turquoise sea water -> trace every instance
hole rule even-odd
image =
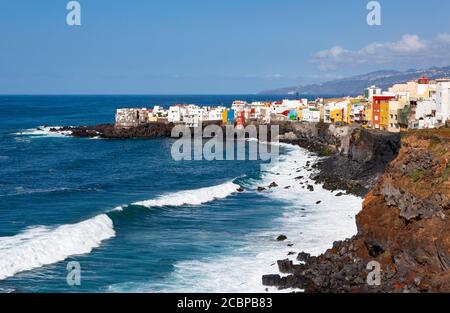
[[[317,186],[315,193],[308,193],[296,185],[291,191],[283,188],[295,184],[291,174],[301,170],[302,163],[315,158],[299,148],[281,146],[282,158],[279,167],[262,173],[259,161],[173,161],[170,155],[172,139],[130,140],[99,140],[49,136],[32,130],[39,126],[86,125],[113,122],[115,109],[121,107],[141,107],[182,103],[228,105],[235,99],[260,100],[254,96],[0,96],[0,292],[74,292],[237,291],[250,292],[264,290],[260,283],[260,275],[269,271],[277,272],[272,263],[292,250],[301,248],[317,253],[334,240],[354,233],[354,215],[359,209],[359,199],[349,196],[337,199]],[[68,286],[66,265],[71,261],[78,261],[81,267],[81,286]],[[276,179],[286,185],[271,193],[257,193],[254,188]],[[285,232],[296,248],[274,241],[275,235]],[[237,186],[244,186],[246,193],[235,193]],[[313,207],[318,198],[323,201],[323,207]],[[332,224],[326,224],[326,219],[334,220]],[[132,203],[148,201],[138,205]]]

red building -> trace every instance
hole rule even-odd
[[[418,84],[429,84],[430,80],[428,77],[424,76],[418,79]]]
[[[236,123],[237,121],[237,126],[239,126],[244,127],[245,125],[245,113],[244,111],[240,111],[237,116]]]
[[[374,129],[378,129],[387,130],[389,123],[389,101],[395,99],[395,96],[373,96],[372,113],[372,123]]]

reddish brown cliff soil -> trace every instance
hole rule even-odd
[[[410,132],[402,138],[402,147],[397,158],[389,164],[384,174],[364,200],[363,208],[356,218],[358,233],[351,239],[341,242],[336,242],[330,250],[318,257],[312,257],[303,253],[299,253],[298,260],[305,263],[301,265],[294,265],[286,259],[278,262],[280,272],[291,274],[283,278],[277,275],[268,275],[263,277],[263,284],[287,288],[294,287],[303,289],[307,292],[450,292],[450,154],[450,129]],[[372,261],[377,261],[381,266],[381,286],[369,286],[366,281],[369,271],[366,266]]]

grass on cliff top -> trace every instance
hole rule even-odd
[[[432,129],[412,130],[405,133],[403,134],[406,136],[418,136],[416,137],[427,139],[438,138],[446,140],[450,140],[450,128],[440,128],[438,129]]]
[[[442,128],[438,129],[434,129],[412,130],[407,132],[401,133],[403,138],[413,137],[415,136],[416,138],[429,141],[429,145],[428,147],[435,157],[439,158],[443,157],[449,153],[450,139],[450,128]]]

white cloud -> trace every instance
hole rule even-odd
[[[421,63],[427,62],[431,65],[441,65],[441,63],[448,63],[450,60],[450,34],[446,33],[442,33],[433,38],[428,40],[422,39],[418,36],[409,34],[403,35],[401,39],[395,42],[371,43],[364,47],[358,50],[349,50],[339,46],[335,46],[329,49],[317,52],[314,56],[313,61],[319,64],[320,69],[325,70],[335,69],[343,65],[385,64],[389,63],[415,61]]]

